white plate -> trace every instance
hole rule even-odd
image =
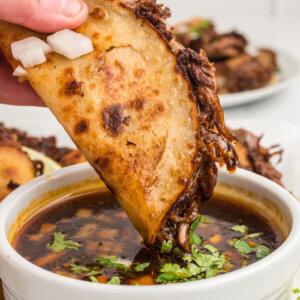
[[[221,105],[225,108],[236,106],[244,105],[244,104],[258,101],[262,100],[290,87],[298,78],[300,74],[300,63],[298,59],[289,53],[281,50],[275,50],[276,54],[277,52],[279,70],[278,74],[279,80],[278,82],[268,86],[253,90],[249,91],[242,92],[223,95],[218,96],[220,97]]]

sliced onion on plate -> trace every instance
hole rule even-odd
[[[24,67],[18,66],[17,67],[14,71],[12,75],[15,76],[25,76],[29,73],[23,68]]]
[[[20,60],[25,68],[29,68],[45,62],[46,60],[46,58],[42,48],[38,47],[36,48],[32,48],[28,49],[21,53],[19,55]]]
[[[30,37],[13,43],[11,44],[11,48],[13,57],[17,60],[20,60],[20,54],[21,56],[24,52],[33,48],[40,48],[42,49],[44,54],[47,54],[52,52],[53,51],[49,45],[43,41],[35,37]]]
[[[48,36],[47,41],[54,51],[70,59],[74,59],[93,51],[93,46],[91,40],[87,37],[83,35],[68,29],[64,29],[55,33],[52,35]]]

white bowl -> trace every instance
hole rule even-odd
[[[46,192],[65,186],[71,185],[75,183],[98,178],[93,169],[87,163],[57,170],[50,175],[42,176],[24,185],[8,196],[2,203],[0,207],[0,276],[3,282],[6,300],[81,300],[85,299],[92,300],[124,300],[141,299],[145,300],[160,299],[180,300],[184,299],[231,300],[241,299],[245,300],[266,299],[289,299],[294,275],[300,264],[300,208],[296,200],[285,190],[271,181],[260,176],[243,170],[238,170],[234,175],[230,175],[224,170],[219,170],[219,182],[235,186],[269,199],[281,212],[288,221],[291,230],[285,242],[276,250],[265,258],[251,265],[239,270],[213,278],[186,283],[155,286],[120,286],[97,284],[64,277],[45,270],[31,263],[25,259],[14,250],[7,239],[8,232],[22,210],[28,207],[31,201]]]

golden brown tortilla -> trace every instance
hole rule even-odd
[[[203,52],[201,56],[191,51],[187,51],[174,41],[164,22],[170,12],[152,1],[143,1],[122,3],[117,0],[87,0],[90,14],[86,22],[76,30],[92,40],[95,50],[91,53],[74,60],[70,60],[60,55],[54,53],[47,55],[47,63],[28,69],[27,79],[41,97],[106,184],[115,195],[146,242],[152,243],[177,202],[186,200],[188,195],[198,193],[199,198],[211,194],[215,182],[216,172],[215,163],[220,155],[224,155],[231,169],[235,166],[235,155],[227,141],[210,131],[217,125],[224,138],[233,139],[223,124],[223,116],[215,92],[214,71]],[[0,46],[5,56],[14,68],[20,63],[12,58],[10,44],[30,36],[34,36],[45,39],[47,35],[37,33],[16,25],[0,22]]]

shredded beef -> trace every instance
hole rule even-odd
[[[171,16],[171,11],[169,8],[165,7],[161,4],[157,4],[155,0],[139,0],[132,3],[131,6],[135,12],[136,16],[141,18],[149,22],[157,31],[164,40],[168,43],[173,39],[173,35],[171,31],[169,31],[165,22],[166,19]]]
[[[272,180],[283,187],[281,180],[282,174],[274,168],[270,160],[273,157],[277,155],[279,156],[279,160],[280,162],[283,150],[279,148],[279,145],[275,145],[269,148],[265,148],[260,145],[261,140],[262,136],[258,137],[246,130],[242,129],[234,130],[234,132],[239,139],[239,143],[244,147],[246,151],[246,155],[249,160],[250,164],[246,166],[239,162],[239,167],[252,171],[263,176]]]
[[[6,136],[6,142],[11,144],[15,148],[18,144],[18,148],[21,148],[21,145],[31,148],[39,152],[43,153],[59,163],[64,156],[74,150],[64,147],[56,147],[56,137],[52,136],[45,138],[39,138],[30,136],[25,132],[15,128],[5,128],[4,124],[0,123],[0,144],[1,142],[1,136],[3,140]],[[40,171],[39,167],[36,171]]]

